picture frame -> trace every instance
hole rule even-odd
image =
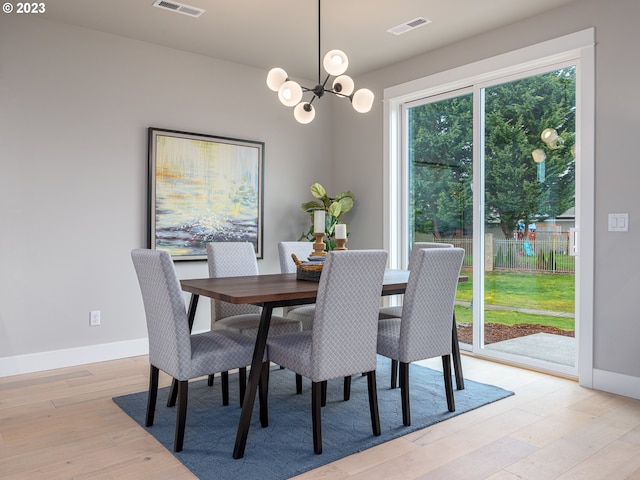
[[[174,260],[206,260],[206,243],[247,241],[253,243],[257,258],[263,258],[263,212],[264,142],[148,127],[148,248],[166,250]]]

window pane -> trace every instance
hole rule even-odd
[[[408,109],[408,119],[409,213],[409,243],[424,241],[450,243],[465,249],[466,255],[463,267],[465,275],[471,275],[473,247],[473,197],[472,193],[473,153],[473,114],[472,93],[456,97],[424,104]],[[471,325],[472,313],[469,307],[471,303],[472,281],[459,284],[457,297],[456,320],[460,326],[458,330],[461,343],[471,344]]]
[[[574,316],[575,283],[574,278],[574,257],[569,256],[569,229],[575,226],[575,66],[485,88],[484,93],[484,153],[485,205],[484,218],[485,242],[483,336],[484,348],[570,366],[575,365]]]

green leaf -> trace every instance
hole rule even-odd
[[[320,209],[324,209],[323,205],[315,201],[312,201],[301,204],[301,208],[302,210],[307,212],[311,212],[314,210]]]
[[[354,198],[352,193],[351,196],[345,196],[341,198],[336,198],[339,202],[341,207],[340,211],[341,213],[339,214],[343,214],[347,212],[353,208],[354,204]]]
[[[350,191],[344,191],[346,192],[342,192],[336,196],[335,200],[337,201],[340,200],[345,197],[349,197],[353,200],[355,199],[355,195]]]
[[[324,199],[326,196],[326,191],[324,187],[320,184],[318,183],[314,183],[310,188],[312,195],[316,198],[320,199]]]
[[[341,202],[333,202],[329,207],[327,211],[331,215],[337,218],[341,213],[342,211],[342,207]]]

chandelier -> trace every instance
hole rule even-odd
[[[325,93],[330,93],[342,98],[346,98],[350,100],[353,107],[357,112],[366,113],[370,111],[374,100],[374,95],[369,89],[363,88],[354,92],[354,81],[348,76],[344,74],[348,67],[348,58],[343,51],[335,49],[328,52],[324,57],[322,64],[326,73],[326,78],[322,82],[321,65],[321,21],[320,0],[318,0],[318,83],[312,88],[305,87],[288,78],[286,71],[281,68],[274,68],[269,71],[266,82],[269,88],[278,93],[278,97],[282,104],[288,107],[294,107],[294,116],[297,121],[303,124],[311,122],[315,116],[315,109],[312,104],[316,98],[322,98]],[[310,91],[312,95],[310,101],[303,101],[303,95]],[[329,88],[328,86],[331,76],[335,77]]]

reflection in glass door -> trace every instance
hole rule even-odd
[[[482,166],[484,190],[484,265],[482,326],[479,345],[499,358],[515,355],[528,358],[532,362],[541,361],[569,367],[575,367],[574,309],[575,295],[575,257],[571,256],[569,233],[575,222],[575,91],[576,69],[570,66],[517,79],[482,89]]]
[[[463,348],[470,349],[473,335],[472,322],[472,313],[473,221],[473,95],[470,88],[467,93],[458,91],[448,96],[441,96],[416,102],[407,106],[406,115],[408,137],[406,154],[409,177],[408,214],[409,234],[408,243],[429,241],[447,243],[464,248],[466,253],[462,272],[469,277],[469,281],[459,284],[455,310],[459,339]]]
[[[575,219],[575,66],[567,66],[451,93],[405,104],[406,160],[408,192],[407,203],[408,245],[420,240],[450,243],[464,248],[466,252],[463,271],[470,281],[459,284],[455,310],[461,347],[478,354],[568,373],[575,367],[575,265],[569,242]],[[480,142],[474,158],[474,137]],[[474,211],[482,217],[474,219]]]

